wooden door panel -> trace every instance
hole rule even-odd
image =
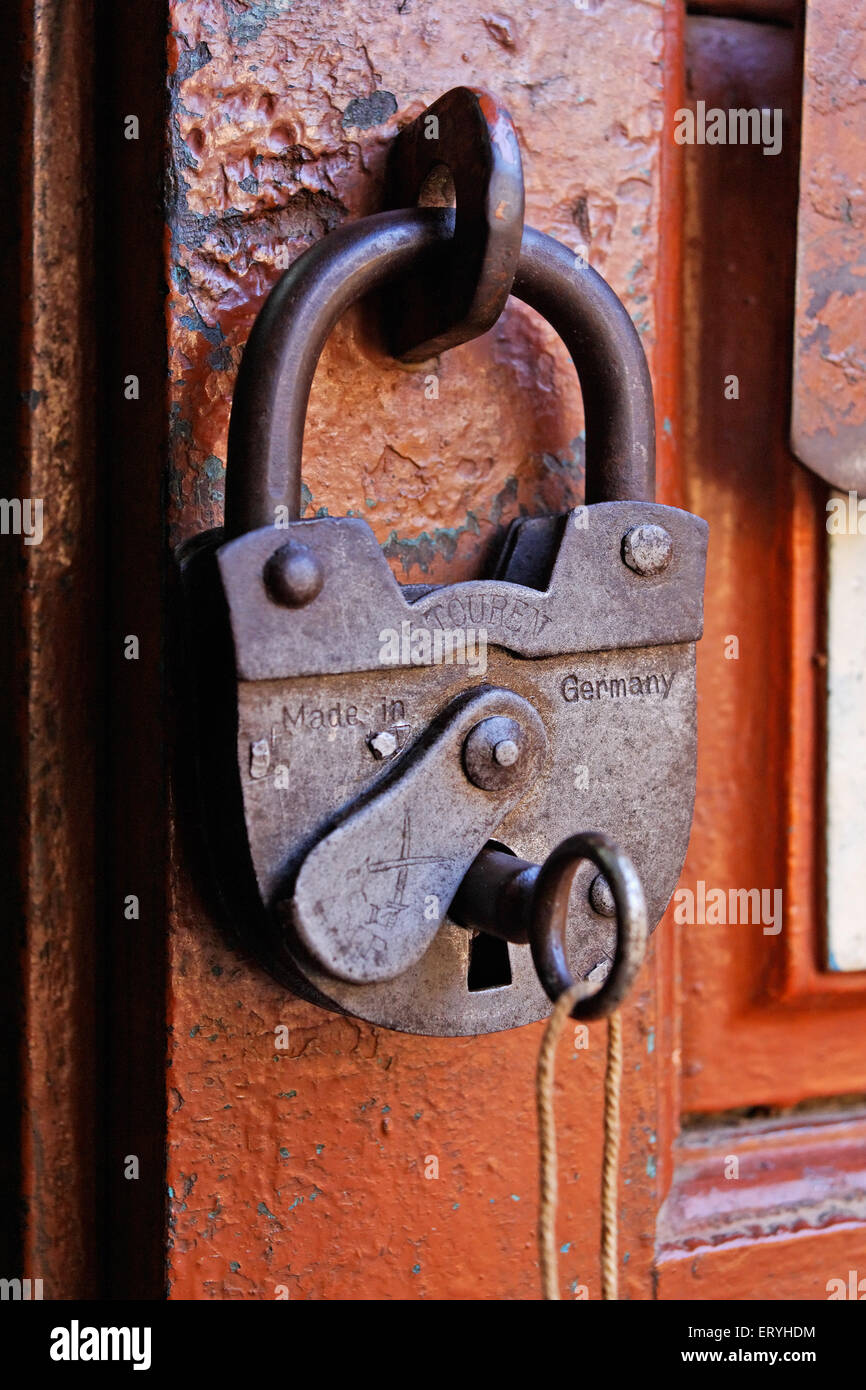
[[[452,85],[486,85],[508,106],[520,138],[527,181],[527,221],[588,254],[626,301],[655,366],[662,206],[663,53],[676,51],[677,33],[660,9],[632,3],[590,13],[549,0],[495,18],[483,5],[297,4],[285,12],[177,0],[171,5],[173,131],[169,338],[172,384],[172,522],[175,541],[221,520],[230,392],[242,345],[286,247],[291,258],[337,223],[378,208],[386,147],[399,125]],[[171,1031],[168,1123],[172,1297],[274,1298],[280,1285],[299,1298],[535,1298],[536,1147],[532,1078],[541,1029],[470,1040],[421,1039],[389,1033],[296,1001],[225,944],[192,882],[189,852],[178,831],[175,847],[168,1006]],[[413,372],[380,357],[358,313],[337,328],[319,366],[311,402],[304,463],[310,511],[356,512],[369,518],[401,581],[452,580],[475,573],[517,509],[555,511],[582,493],[582,443],[578,394],[565,353],[533,313],[515,305],[487,336]],[[659,1186],[657,1101],[668,1026],[658,1018],[650,966],[628,1016],[622,1247],[624,1285],[634,1297],[648,1294]],[[563,1048],[559,1103],[562,1163],[562,1288],[584,1285],[596,1296],[603,1028],[593,1028],[588,1052]],[[667,478],[671,478],[672,347],[667,344],[658,402]],[[425,398],[425,375],[438,375],[439,400]],[[275,1029],[289,1026],[289,1050],[275,1049]],[[439,1178],[424,1178],[430,1157],[438,1161]],[[660,302],[674,320],[669,283]]]
[[[770,107],[785,110],[783,152],[767,158],[757,146],[685,146],[686,189],[685,379],[688,505],[711,521],[705,635],[699,650],[699,791],[683,886],[782,890],[782,930],[756,925],[681,925],[683,961],[683,1110],[718,1111],[862,1091],[866,1086],[866,1057],[862,1044],[866,997],[864,977],[832,975],[821,968],[821,858],[819,854],[823,662],[822,577],[826,489],[794,461],[787,447],[797,179],[797,119],[800,76],[798,34],[791,28],[698,17],[688,23],[689,96],[712,107]],[[724,396],[727,373],[739,377],[739,400]],[[726,658],[731,636],[739,643],[739,658]]]
[[[657,1297],[667,1300],[772,1301],[827,1300],[829,1281],[841,1279],[851,1288],[851,1273],[863,1270],[864,1245],[862,1224],[841,1225],[819,1235],[806,1230],[769,1234],[758,1240],[733,1239],[717,1248],[702,1247],[658,1263]]]
[[[785,14],[776,25],[695,15],[686,29],[688,100],[712,108],[781,108],[785,113],[783,151],[773,158],[754,145],[685,147],[684,400],[687,504],[710,521],[705,634],[698,655],[700,741],[696,813],[682,887],[782,889],[782,930],[757,923],[676,925],[682,964],[682,1127],[674,1145],[671,1186],[659,1220],[658,1296],[667,1299],[827,1299],[831,1281],[863,1266],[866,1237],[863,1203],[865,979],[828,973],[823,966],[821,817],[824,660],[825,486],[796,464],[787,447],[793,294],[801,35]],[[724,393],[732,372],[740,382],[737,400]]]

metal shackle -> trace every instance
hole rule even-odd
[[[410,269],[423,269],[424,258],[453,235],[454,209],[420,208],[376,214],[336,229],[304,252],[275,285],[254,323],[239,369],[230,419],[226,488],[225,530],[227,540],[274,523],[278,506],[285,507],[287,521],[300,519],[302,445],[308,399],[318,359],[333,326],[350,305]],[[558,241],[528,227],[524,231],[512,293],[541,314],[561,336],[575,366],[582,393],[586,426],[586,503],[625,500],[655,501],[654,423],[652,389],[642,344],[623,304],[603,278]]]

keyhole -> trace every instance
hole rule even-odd
[[[479,992],[506,987],[512,983],[512,975],[509,955],[508,944],[505,940],[483,932],[476,932],[470,940],[467,986],[470,992]]]

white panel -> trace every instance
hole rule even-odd
[[[828,577],[827,748],[826,828],[827,842],[827,912],[828,960],[831,969],[841,971],[866,970],[866,535],[857,534],[857,498],[833,494],[844,501],[848,533],[829,535]],[[866,513],[861,519],[866,530]]]

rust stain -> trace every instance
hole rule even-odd
[[[95,1117],[102,1115],[92,1062],[98,1050],[96,945],[100,903],[95,866],[102,842],[95,830],[98,773],[93,749],[101,746],[102,644],[101,555],[93,460],[98,383],[92,344],[96,284],[90,182],[94,160],[86,134],[93,38],[91,19],[49,4],[22,11],[22,56],[29,77],[21,96],[27,156],[22,162],[22,236],[20,270],[24,314],[20,366],[26,388],[19,476],[23,494],[44,502],[44,541],[4,558],[4,577],[20,608],[15,637],[23,658],[12,680],[17,739],[14,797],[20,855],[5,896],[10,934],[6,1006],[21,1025],[21,1269],[3,1270],[4,1277],[42,1278],[45,1298],[95,1298],[99,1290],[98,1232],[93,1219],[93,1176],[99,1157]],[[20,874],[21,898],[10,884]],[[17,1197],[6,1192],[11,1211]],[[7,547],[19,538],[3,535]]]

